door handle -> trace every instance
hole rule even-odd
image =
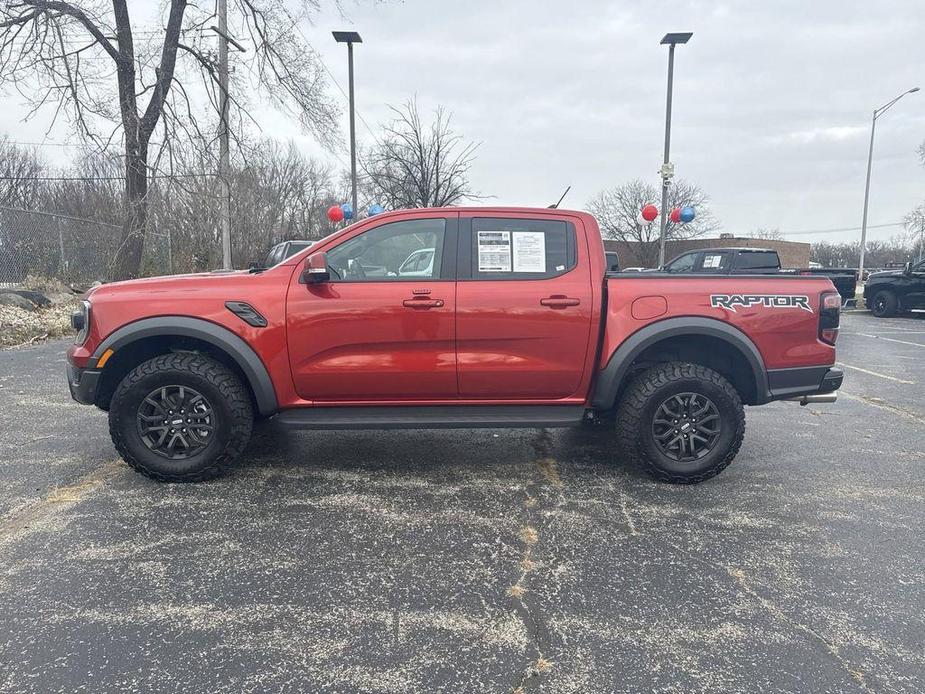
[[[562,308],[580,305],[580,299],[558,295],[540,299],[540,303],[541,305],[553,308]]]
[[[408,299],[403,300],[403,306],[414,309],[421,309],[440,308],[444,306],[444,300],[440,299],[432,299],[422,296],[420,298]]]

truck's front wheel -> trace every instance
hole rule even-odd
[[[696,483],[717,475],[732,462],[742,442],[745,428],[744,408],[737,392],[730,382],[714,370],[697,364],[682,362],[670,362],[657,365],[639,374],[626,389],[618,406],[617,419],[617,435],[623,453],[659,480],[677,483]]]
[[[123,379],[114,393],[109,412],[110,434],[117,450],[128,464],[143,474],[161,481],[201,481],[215,476],[242,453],[250,437],[253,418],[250,398],[237,375],[216,360],[194,353],[173,353],[156,357],[138,366]]]

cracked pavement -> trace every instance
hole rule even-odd
[[[259,427],[242,463],[219,481],[197,485],[162,485],[143,478],[119,462],[107,435],[105,414],[70,402],[64,377],[63,341],[0,354],[0,692],[159,691],[262,692],[921,692],[925,685],[925,315],[878,321],[865,312],[845,315],[838,353],[847,377],[838,404],[802,408],[787,402],[747,410],[747,437],[736,461],[718,478],[690,488],[655,483],[621,461],[607,430],[494,430],[287,433],[270,423]]]

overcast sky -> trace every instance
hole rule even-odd
[[[365,41],[355,50],[358,111],[373,127],[388,116],[386,104],[398,104],[416,94],[423,110],[441,104],[453,112],[456,131],[482,143],[472,174],[474,186],[498,204],[549,205],[570,183],[573,187],[563,206],[582,208],[598,190],[638,176],[657,183],[663,147],[667,49],[658,42],[666,31],[693,31],[691,43],[677,48],[671,157],[678,175],[703,185],[726,232],[745,233],[759,226],[792,231],[860,226],[871,111],[911,86],[925,86],[925,2],[918,0],[849,2],[845,0],[781,0],[618,2],[612,1],[476,0],[454,3],[431,0],[345,4],[346,20],[329,8],[302,29],[339,81],[346,87],[346,49],[332,40],[331,29],[356,29]],[[925,172],[914,150],[925,138],[925,91],[907,96],[878,121],[869,224],[894,223],[925,198]],[[275,113],[259,112],[266,134],[294,138],[310,153],[318,150],[292,123]],[[20,139],[42,138],[44,125],[37,118],[27,124],[10,122],[6,129]],[[816,236],[791,236],[795,240],[856,238],[857,231]],[[887,238],[900,228],[872,229],[871,238]],[[370,142],[370,133],[358,122],[360,142]],[[333,84],[330,98],[344,100]]]

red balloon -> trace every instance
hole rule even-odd
[[[336,223],[342,221],[344,218],[344,213],[342,209],[339,205],[334,205],[327,209],[327,216],[330,221]]]
[[[643,207],[641,212],[643,219],[649,222],[653,221],[658,215],[658,208],[653,204],[648,204]]]
[[[673,208],[670,213],[670,220],[674,223],[681,223],[681,208]]]

